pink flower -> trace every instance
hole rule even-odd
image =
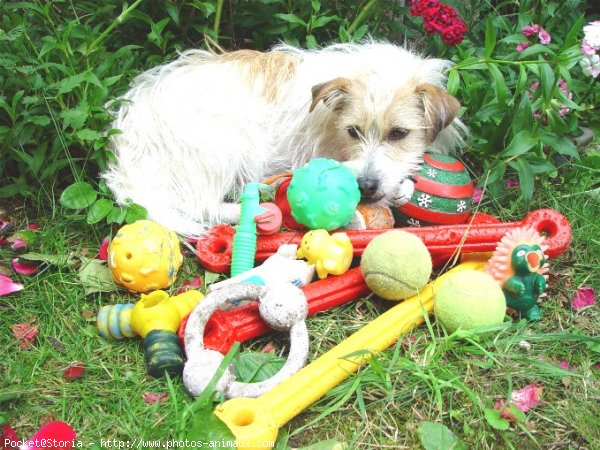
[[[600,50],[600,21],[595,21],[588,24],[583,28],[584,34],[584,39],[589,46],[597,50]]]
[[[38,333],[38,326],[32,322],[28,323],[23,323],[11,325],[10,327],[14,335],[18,342],[19,346],[23,349],[29,349],[33,348],[33,343]]]
[[[596,303],[596,299],[595,292],[593,288],[589,286],[581,286],[577,291],[571,300],[571,306],[573,310],[578,311],[588,306],[592,306]]]
[[[523,412],[526,413],[532,408],[540,404],[543,388],[541,385],[531,384],[520,390],[512,391],[510,403]],[[512,421],[516,419],[515,418],[508,407],[506,401],[500,400],[495,403],[494,408],[497,410],[501,411],[501,417],[505,418]]]
[[[519,185],[520,184],[518,180],[513,179],[509,179],[505,181],[505,186],[508,188],[514,187]]]
[[[516,49],[519,53],[521,53],[530,46],[530,43],[526,41],[525,41],[517,44]]]
[[[23,285],[19,283],[14,283],[10,277],[4,274],[0,274],[0,296],[7,295],[19,291],[23,289]]]
[[[590,45],[589,44],[586,40],[583,40],[581,50],[584,55],[589,56],[593,55],[596,53],[596,49]]]
[[[0,448],[8,450],[17,450],[18,448],[17,446],[13,446],[10,442],[16,443],[20,440],[16,433],[10,426],[5,424],[0,429]]]
[[[26,240],[21,239],[17,238],[13,239],[9,238],[8,241],[11,242],[11,249],[15,250],[22,249],[26,248],[28,244]]]
[[[22,275],[28,275],[26,276],[32,275],[38,272],[38,268],[36,264],[29,262],[21,262],[17,257],[12,260],[12,266],[14,271]]]
[[[200,277],[196,277],[193,281],[187,281],[183,282],[179,289],[177,290],[176,294],[180,294],[186,292],[190,290],[198,289],[201,285],[202,282]]]
[[[472,199],[473,203],[478,203],[481,201],[483,194],[483,189],[479,188],[475,188],[474,191]]]
[[[109,258],[108,257],[109,237],[107,236],[103,238],[97,257],[97,259],[104,261],[105,261]]]
[[[539,30],[538,37],[539,39],[541,44],[546,45],[550,43],[551,41],[551,37],[548,32],[544,29],[540,27],[540,32]]]
[[[569,365],[566,360],[561,360],[559,363],[559,365],[562,369],[567,370],[571,369],[570,368]]]
[[[169,394],[165,392],[159,394],[155,393],[144,392],[146,393],[143,393],[142,397],[145,403],[150,404],[158,403],[167,398],[168,398]]]
[[[539,32],[540,28],[538,24],[531,24],[533,25],[528,25],[523,28],[522,30],[522,34],[527,37],[529,37],[533,36]]]

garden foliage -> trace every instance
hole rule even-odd
[[[110,130],[111,108],[136,73],[174,58],[179,50],[195,47],[265,49],[281,41],[312,48],[334,42],[361,41],[369,36],[410,45],[428,54],[450,59],[457,64],[449,71],[449,90],[463,102],[463,120],[471,130],[464,147],[473,166],[481,169],[482,179],[496,195],[504,188],[504,177],[519,176],[522,198],[526,203],[532,198],[535,176],[557,176],[556,155],[577,159],[577,151],[568,136],[577,134],[580,123],[589,121],[599,85],[578,67],[586,3],[580,0],[553,1],[535,0],[477,2],[448,1],[467,28],[461,44],[449,45],[462,36],[442,39],[441,34],[429,34],[421,16],[411,15],[411,2],[374,0],[326,1],[302,0],[223,1],[219,0],[118,1],[114,0],[0,2],[0,197],[19,195],[52,199],[60,197],[64,207],[85,210],[90,223],[106,219],[110,222],[130,221],[145,214],[139,207],[116,208],[109,192],[97,176],[112,158],[106,138],[119,130]],[[522,31],[541,26],[545,33]]]

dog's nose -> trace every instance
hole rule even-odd
[[[379,182],[376,178],[368,177],[358,177],[357,180],[362,196],[367,198],[371,197],[376,193],[379,186]]]

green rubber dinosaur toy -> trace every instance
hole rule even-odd
[[[507,233],[500,242],[488,264],[487,270],[501,285],[506,298],[507,307],[513,309],[528,320],[535,321],[540,320],[542,315],[537,303],[540,296],[546,288],[547,284],[546,279],[543,274],[546,270],[546,264],[547,260],[544,254],[545,248],[543,244],[544,237],[534,230],[527,228],[518,228]]]

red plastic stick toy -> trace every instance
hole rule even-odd
[[[530,213],[522,221],[506,223],[491,223],[487,220],[480,221],[476,220],[469,224],[403,228],[403,230],[415,234],[421,238],[431,253],[434,265],[438,267],[451,258],[459,247],[461,253],[492,252],[505,233],[517,227],[528,226],[548,236],[545,242],[549,247],[548,256],[553,258],[560,254],[568,247],[571,237],[569,221],[561,214],[551,209],[541,209]],[[198,258],[201,264],[210,271],[222,273],[227,271],[231,263],[231,253],[234,231],[230,225],[219,225],[210,230],[204,237],[197,242]],[[300,232],[284,232],[268,236],[262,236],[257,239],[256,261],[263,261],[276,252],[281,244],[299,244],[304,233]],[[345,232],[352,241],[355,256],[361,255],[368,243],[376,236],[390,230],[350,230]]]
[[[529,226],[546,236],[545,245],[548,245],[547,255],[552,259],[566,251],[571,239],[571,230],[568,220],[558,212],[548,209],[533,211],[523,221],[510,223],[491,223],[489,217],[483,216],[471,225],[426,227],[420,228],[404,228],[404,230],[416,234],[424,240],[438,265],[449,259],[463,240],[461,253],[465,253],[493,251],[497,244],[507,231],[522,226]],[[235,341],[241,342],[268,333],[272,331],[259,315],[257,302],[253,302],[242,307],[226,311],[217,311],[207,323],[204,342],[207,347],[224,353],[228,351]],[[302,288],[308,300],[309,315],[337,306],[369,293],[359,268],[353,268],[346,274],[317,281]],[[231,241],[225,238],[230,228],[233,236],[233,229],[228,226],[214,227],[210,235],[198,244],[198,249],[212,249],[209,253],[215,263],[219,260],[222,268],[226,270]],[[259,238],[260,260],[265,259],[269,256],[269,248],[277,249],[283,243],[298,243],[303,233],[283,233],[267,238]],[[388,230],[347,231],[355,246],[355,255],[361,254],[370,240],[377,235]],[[179,332],[180,343],[182,342],[187,317],[182,323]]]
[[[236,341],[242,342],[268,333],[273,330],[261,319],[258,309],[258,302],[253,302],[240,307],[224,311],[217,311],[210,317],[205,330],[204,343],[207,348],[215,350],[225,354]],[[321,311],[335,307],[370,293],[358,266],[339,276],[332,276],[309,284],[301,288],[308,301],[308,315],[312,316]],[[181,346],[184,347],[183,342],[184,333],[187,320],[187,315],[181,323],[178,333]]]

